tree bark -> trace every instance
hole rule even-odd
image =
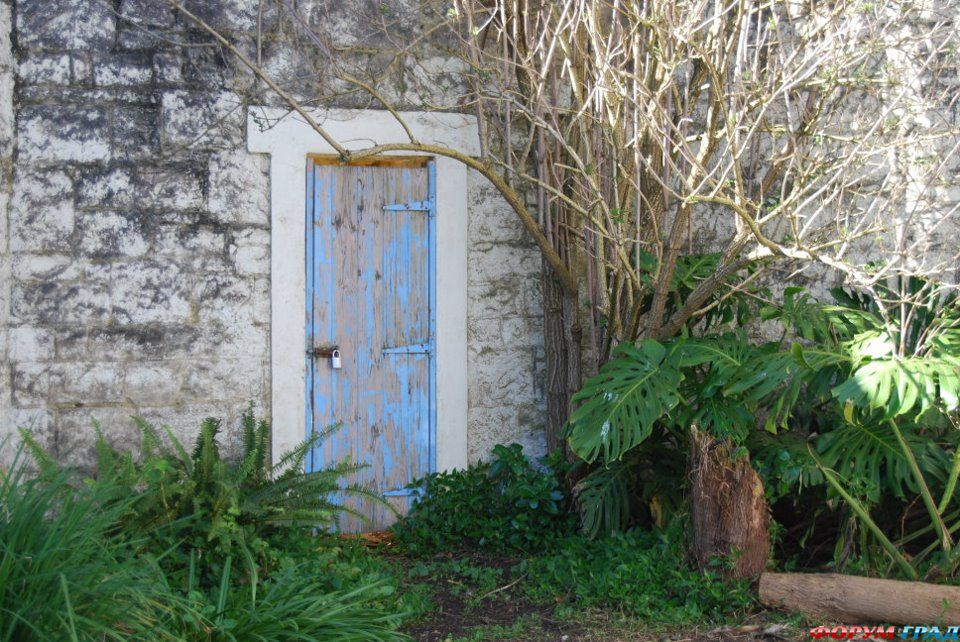
[[[571,298],[555,280],[546,265],[542,275],[546,377],[545,391],[547,411],[546,420],[546,443],[548,451],[566,447],[562,432],[569,415],[571,397],[579,388],[582,383],[580,373],[580,332],[575,318],[571,318]]]
[[[724,576],[732,578],[756,578],[763,572],[769,555],[769,512],[761,480],[751,466],[748,456],[733,458],[731,445],[717,440],[691,426],[691,456],[690,460],[691,482],[690,505],[693,541],[692,551],[701,569],[709,568],[718,557],[727,557],[731,564],[718,567]]]
[[[800,611],[811,616],[834,622],[851,623],[881,623],[931,625],[940,622],[955,624],[960,622],[960,587],[832,574],[763,573],[760,578],[759,593],[761,603],[767,606]]]

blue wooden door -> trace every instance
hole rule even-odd
[[[315,470],[346,458],[368,467],[347,483],[356,482],[386,495],[391,505],[401,513],[407,509],[410,495],[405,486],[434,468],[434,349],[435,337],[433,248],[435,175],[432,164],[418,159],[392,159],[380,164],[353,166],[325,164],[319,159],[307,159],[307,366],[308,430],[317,431],[341,421],[342,427],[312,453],[308,466]],[[342,500],[367,520],[341,519],[341,531],[380,530],[394,521],[394,513],[376,502],[348,497]],[[334,363],[333,349],[339,351],[339,364]]]

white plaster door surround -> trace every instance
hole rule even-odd
[[[306,438],[306,305],[305,242],[306,208],[306,159],[309,154],[331,154],[336,152],[300,115],[282,109],[250,107],[247,117],[247,143],[249,152],[270,154],[271,314],[271,395],[272,447],[275,458]],[[467,466],[467,244],[468,238],[467,167],[447,157],[435,157],[437,184],[436,299],[436,462],[438,471]],[[341,146],[354,151],[380,144],[404,142],[410,140],[400,123],[386,110],[318,110],[310,114]],[[443,145],[473,157],[479,154],[479,138],[475,117],[451,113],[403,112],[399,114],[419,141]]]

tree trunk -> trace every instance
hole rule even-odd
[[[546,370],[546,381],[545,390],[547,411],[546,420],[546,443],[548,451],[564,447],[562,432],[569,415],[570,399],[582,383],[580,373],[580,332],[575,318],[571,318],[571,298],[556,281],[548,269],[544,269],[542,280],[544,323],[544,339]]]
[[[821,618],[829,622],[856,623],[882,623],[931,625],[941,621],[950,624],[960,623],[960,587],[832,574],[763,573],[760,579],[759,594],[761,603],[768,606],[800,611],[810,616]]]
[[[547,406],[546,437],[548,450],[566,448],[562,433],[564,425],[569,417],[571,397],[581,389],[584,379],[594,375],[599,369],[597,350],[590,338],[593,329],[591,325],[591,305],[582,295],[578,298],[570,295],[544,265],[542,276],[545,357],[546,365],[546,394]],[[585,284],[581,292],[587,289]]]
[[[769,555],[769,512],[761,480],[751,466],[748,456],[733,458],[731,445],[717,440],[691,426],[691,441],[690,476],[691,482],[690,505],[694,555],[701,569],[705,569],[718,557],[727,558],[731,564],[722,564],[717,568],[728,578],[756,578],[763,572]]]

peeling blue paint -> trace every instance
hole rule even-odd
[[[308,431],[323,430],[321,417],[343,422],[343,428],[329,439],[325,447],[312,453],[308,465],[314,471],[353,452],[355,462],[371,465],[353,480],[396,498],[411,497],[406,485],[436,468],[435,333],[436,318],[435,213],[436,174],[431,161],[414,189],[413,173],[424,169],[315,167],[308,161],[307,236],[307,289],[308,349],[320,345],[352,345],[352,350],[343,354],[344,368],[334,371],[320,358],[311,356],[307,367]],[[337,190],[335,176],[355,178],[352,185]],[[360,511],[376,517],[383,512],[371,505]],[[338,299],[346,309],[334,309]]]

